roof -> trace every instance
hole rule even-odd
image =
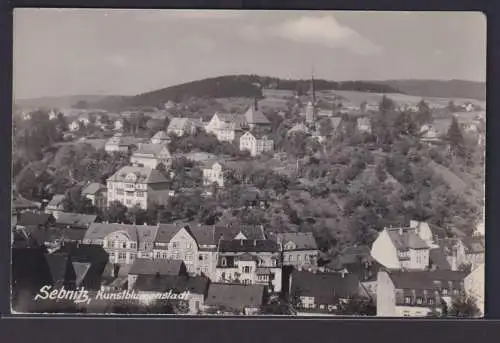
[[[436,248],[434,248],[429,251],[429,257],[430,263],[436,267],[437,269],[444,270],[448,270],[452,269],[446,257],[446,255],[444,249],[440,247]]]
[[[423,241],[417,234],[415,229],[411,228],[386,228],[387,232],[393,243],[398,251],[405,251],[409,249],[425,249],[429,248],[426,242]]]
[[[290,241],[294,243],[296,247],[292,250],[316,250],[318,249],[315,238],[311,232],[289,232],[285,233],[276,233],[277,241],[284,245]]]
[[[99,183],[94,182],[89,184],[82,190],[82,195],[94,195],[98,192],[103,190],[105,191],[106,190],[106,186]]]
[[[209,288],[207,297],[204,305],[219,307],[223,307],[226,309],[232,309],[243,310],[250,307],[258,307],[262,305],[266,286],[254,284],[250,285],[221,283],[212,283]]]
[[[47,261],[44,257],[45,248],[39,247],[24,247],[20,248],[13,246],[12,251],[12,280],[13,290],[30,290],[39,292],[40,288],[50,283],[52,279]]]
[[[201,276],[189,276],[181,275],[183,276],[171,275],[139,275],[133,287],[135,290],[153,292],[164,292],[172,290],[172,292],[181,293],[187,291],[193,294],[201,294],[205,295],[210,281],[206,278]]]
[[[52,279],[53,284],[65,284],[71,280],[73,276],[76,276],[70,259],[69,254],[56,252],[51,254],[46,254],[45,257],[47,261]]]
[[[66,212],[62,212],[58,214],[56,220],[56,224],[62,225],[82,227],[86,227],[92,223],[96,221],[97,215],[88,214],[74,213]]]
[[[138,275],[180,275],[184,268],[185,270],[185,266],[182,260],[160,259],[153,259],[137,258],[132,265],[129,271],[129,274]]]
[[[263,240],[220,240],[219,245],[219,252],[277,252],[280,250],[278,244],[272,240],[268,239]]]
[[[167,180],[163,174],[157,170],[152,168],[135,166],[124,166],[113,175],[106,180],[110,181],[121,182],[126,182],[128,176],[133,174],[135,179],[133,182],[142,183],[146,183],[150,184],[155,183],[166,183]]]
[[[171,154],[167,146],[163,144],[145,143],[139,143],[136,151],[134,151],[133,155],[150,155],[154,157],[159,157],[166,158],[171,157]]]
[[[43,213],[37,212],[33,212],[27,211],[29,212],[23,212],[20,217],[17,223],[18,225],[23,226],[35,226],[46,225],[50,223],[50,222],[54,220],[54,217],[50,214]]]
[[[141,250],[146,248],[142,245],[146,242],[153,242],[157,232],[158,226],[140,225],[127,224],[109,223],[111,224],[103,223],[92,223],[87,231],[85,235],[84,240],[88,240],[93,241],[98,240],[102,240],[108,235],[115,232],[121,232],[125,234],[130,240],[138,242]]]
[[[392,271],[388,272],[389,276],[392,280],[396,289],[421,290],[437,290],[443,288],[447,288],[450,281],[456,286],[459,286],[467,275],[467,272],[447,270],[423,271],[397,271]],[[460,287],[453,287],[458,288]]]
[[[252,104],[244,114],[246,122],[249,124],[266,125],[270,125],[270,122],[266,116],[259,110],[254,106]]]
[[[63,199],[64,201],[65,195],[63,194],[55,194],[47,205],[46,208],[57,208],[62,205]]]
[[[485,243],[483,237],[478,236],[474,236],[472,237],[465,237],[461,238],[461,240],[465,248],[465,252],[468,254],[477,254],[484,253],[485,251]]]
[[[225,113],[217,112],[213,115],[218,117],[218,119],[226,124],[226,128],[231,129],[237,130],[241,130],[244,127],[246,127],[246,123],[245,118],[243,115],[231,113]]]
[[[343,276],[339,273],[314,273],[306,271],[300,271],[294,270],[291,275],[291,293],[300,296],[304,296],[315,297],[315,304],[336,304],[339,298],[347,299],[359,293],[359,280],[357,276],[353,274],[346,274]]]
[[[190,120],[189,118],[184,118],[174,117],[172,118],[171,118],[168,126],[167,131],[176,130],[182,130],[186,129],[188,125]]]
[[[167,140],[169,138],[166,132],[162,130],[154,134],[152,138],[150,139]]]
[[[215,233],[215,229],[213,226],[198,224],[200,223],[191,223],[182,223],[160,224],[157,233],[156,237],[155,242],[164,243],[168,243],[177,232],[183,228],[187,230],[191,236],[195,239],[198,245],[212,245],[216,244]]]
[[[256,239],[261,240],[266,239],[263,227],[259,225],[244,225],[229,223],[226,225],[217,225],[215,228],[215,236],[217,239],[221,238],[228,240],[234,239],[240,233],[244,235],[247,239],[252,240]]]
[[[342,121],[342,118],[340,117],[330,117],[329,119],[331,122],[332,126],[334,130],[338,128],[340,125]]]

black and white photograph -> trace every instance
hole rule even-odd
[[[484,318],[485,252],[486,18],[481,12],[319,11],[16,8],[13,17],[13,60],[11,248],[11,313],[115,316],[120,315],[216,317],[254,316],[341,317]]]

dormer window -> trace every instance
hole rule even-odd
[[[226,258],[222,258],[221,260],[221,264],[222,266],[226,266],[227,265],[227,261]]]

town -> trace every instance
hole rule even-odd
[[[329,89],[313,75],[291,91],[275,83],[253,84],[249,96],[161,99],[156,106],[134,106],[122,111],[102,110],[83,100],[68,108],[15,108],[13,118],[12,279],[12,309],[18,313],[43,312],[120,314],[259,315],[423,317],[481,317],[484,313],[484,184],[485,108],[477,102],[457,99],[411,97],[383,88],[364,91]],[[189,292],[189,299],[173,300],[102,299],[77,304],[63,300],[32,300],[48,284],[54,289],[88,290],[91,297],[99,292],[133,292],[157,299],[165,292]]]

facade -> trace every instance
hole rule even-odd
[[[219,240],[217,252],[218,252],[215,282],[228,283],[258,284],[267,286],[270,292],[280,293],[282,286],[282,267],[279,246],[277,243],[271,240],[250,240],[241,239],[237,240]]]
[[[104,209],[107,205],[107,191],[106,186],[98,183],[89,183],[82,191],[82,195],[86,198],[90,200],[93,206],[99,209]]]
[[[464,294],[464,280],[466,276],[464,272],[440,270],[441,271],[379,271],[377,278],[377,316],[394,317],[425,317],[435,313],[442,313],[444,308],[449,308],[455,298]]]
[[[220,163],[216,162],[210,167],[212,168],[204,168],[203,171],[203,184],[206,186],[213,185],[211,184],[215,183],[220,187],[224,187],[224,172],[223,165]]]
[[[88,229],[83,240],[84,244],[98,245],[103,247],[109,255],[109,262],[114,264],[127,265],[132,264],[136,258],[152,258],[154,241],[158,227],[159,226],[121,224],[115,223],[110,224],[104,223],[92,223]]]
[[[190,135],[194,135],[196,132],[197,128],[192,119],[188,118],[183,118],[175,117],[170,120],[167,130],[167,134],[172,134],[178,136]]]
[[[149,204],[153,201],[153,193],[168,190],[168,181],[160,172],[154,169],[146,167],[128,166],[124,166],[107,180],[107,191],[108,189],[107,201],[108,207],[112,202],[117,201],[130,208],[138,205],[143,209],[147,209]]]
[[[182,223],[180,224],[160,224],[155,239],[153,255],[154,259],[167,259],[182,260],[187,268],[187,272],[194,275],[198,275],[202,274],[207,276],[211,279],[215,277],[215,273],[217,250],[217,243],[215,240],[214,227],[210,226],[204,226],[197,224]]]
[[[169,138],[166,132],[164,131],[159,131],[151,138],[150,143],[153,144],[158,144],[167,145],[169,141]]]
[[[130,162],[131,164],[150,168],[154,169],[161,163],[167,168],[171,165],[172,157],[166,145],[162,144],[139,143],[136,151],[134,151],[130,158]]]
[[[272,139],[267,135],[248,131],[240,137],[240,151],[245,151],[246,150],[250,152],[251,156],[256,156],[268,152],[272,152],[274,148],[274,143]]]
[[[287,233],[280,233],[276,234],[276,238],[281,247],[283,256],[283,265],[289,265],[294,267],[299,270],[313,268],[317,267],[317,263],[319,252],[315,239],[311,232],[291,232]]]
[[[122,139],[122,135],[121,133],[117,133],[105,143],[105,151],[108,152],[128,152],[129,150],[129,145]]]
[[[225,141],[232,142],[239,138],[239,136],[244,128],[246,127],[245,120],[244,116],[236,114],[228,113],[224,113],[216,112],[214,115],[205,127],[205,131],[208,133],[211,133],[215,135],[219,141]]]
[[[434,247],[433,243],[432,232],[427,223],[414,221],[411,221],[409,227],[393,228],[385,228],[379,235],[372,245],[371,256],[379,263],[383,266],[390,269],[408,269],[423,270],[429,267],[429,253],[431,248]]]

